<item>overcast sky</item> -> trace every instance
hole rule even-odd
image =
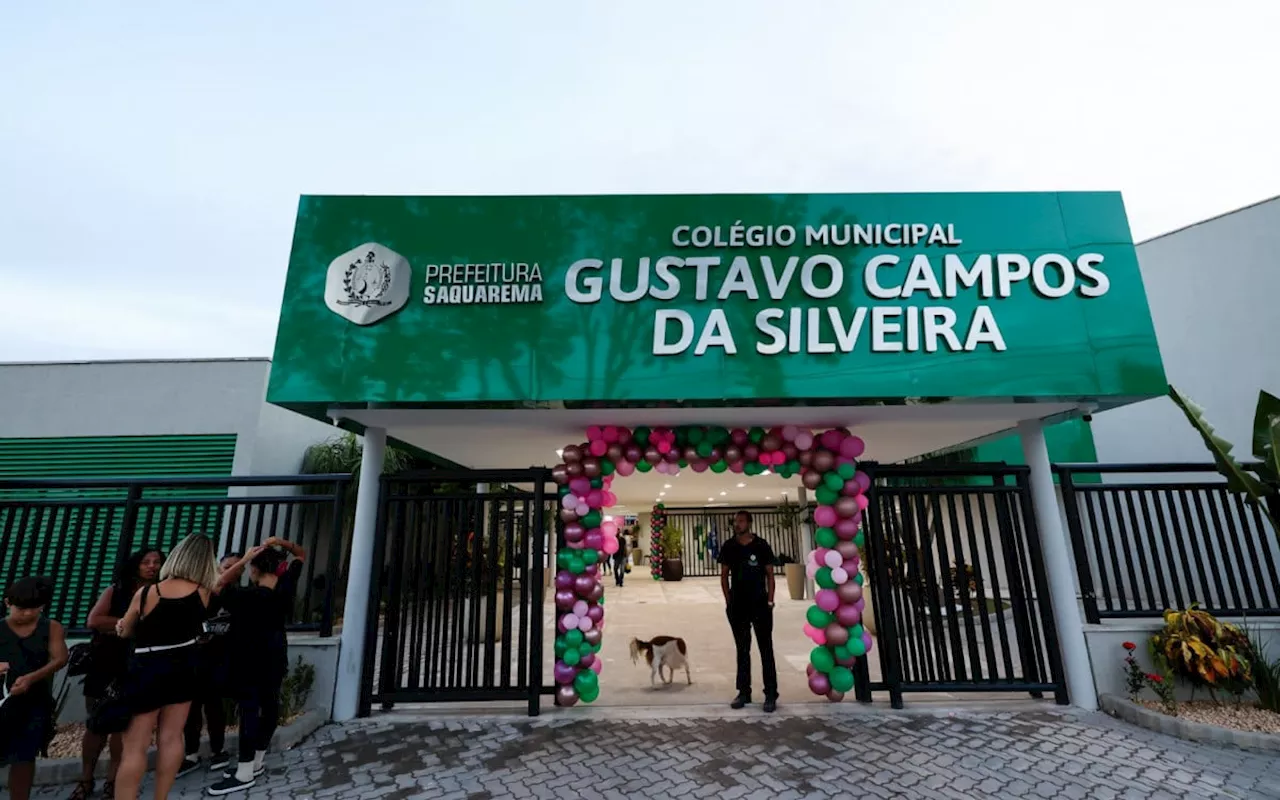
[[[1135,237],[1147,237],[1280,193],[1279,2],[943,0],[544,2],[160,2],[2,4],[0,12],[0,360],[270,355],[299,193],[557,193],[1119,189],[1125,194]]]

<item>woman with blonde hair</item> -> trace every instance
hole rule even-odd
[[[147,750],[154,736],[158,744],[154,797],[160,800],[166,799],[184,759],[184,725],[198,686],[199,650],[195,644],[203,632],[210,595],[217,579],[215,544],[208,537],[193,533],[176,546],[161,569],[159,583],[139,590],[117,627],[119,636],[134,639],[135,645],[124,684],[124,695],[133,718],[124,734],[122,759],[116,784],[117,798],[135,800],[147,765]]]

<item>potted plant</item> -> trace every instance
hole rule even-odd
[[[662,532],[663,559],[662,564],[662,576],[665,581],[680,581],[683,577],[683,565],[682,560],[684,537],[683,530],[677,526],[668,524]]]
[[[805,595],[805,573],[804,566],[796,561],[792,555],[782,554],[777,557],[777,566],[781,567],[787,584],[789,595],[792,600],[803,600]]]

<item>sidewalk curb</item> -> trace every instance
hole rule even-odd
[[[1234,746],[1249,750],[1280,753],[1280,735],[1238,730],[1184,720],[1151,710],[1131,702],[1126,698],[1103,693],[1099,699],[1102,710],[1112,716],[1135,725],[1182,739],[1192,741]]]
[[[291,749],[325,724],[327,720],[321,711],[309,710],[291,724],[278,728],[272,739],[271,750],[276,751]],[[52,786],[73,784],[80,777],[81,759],[73,758],[37,760],[35,786]],[[109,762],[105,751],[94,774],[99,783],[106,777]],[[238,743],[238,732],[229,732],[226,739],[227,752],[234,752]],[[7,788],[9,767],[0,767],[0,788]],[[148,772],[154,769],[156,752],[153,747],[148,753]],[[207,755],[207,741],[202,747],[202,755]]]

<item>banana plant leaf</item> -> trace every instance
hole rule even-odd
[[[1185,396],[1174,387],[1169,386],[1169,396],[1184,413],[1192,425],[1202,437],[1211,453],[1218,471],[1227,479],[1228,489],[1234,492],[1244,493],[1253,502],[1263,504],[1268,494],[1268,489],[1259,479],[1245,469],[1231,453],[1234,446],[1216,433],[1214,427],[1205,418],[1203,408]]]
[[[1253,424],[1253,454],[1262,464],[1263,476],[1273,483],[1280,482],[1280,398],[1265,391],[1260,391]]]

